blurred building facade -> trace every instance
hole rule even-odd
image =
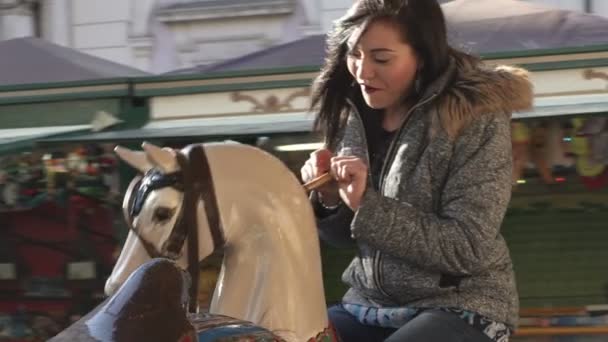
[[[275,45],[326,32],[337,18],[352,4],[352,0],[216,0],[212,1],[190,0],[104,0],[0,0],[0,40],[31,36],[38,36],[53,43],[76,49],[82,52],[154,73],[162,73],[178,69],[208,65],[243,55]],[[608,16],[608,0],[527,0],[531,2],[572,10]]]
[[[37,36],[52,42],[119,63],[158,73],[196,65],[205,65],[232,58],[300,38],[308,34],[317,34],[325,31],[333,20],[348,6],[351,0],[229,0],[207,1],[159,0],[103,0],[1,0],[0,5],[0,40],[31,36]]]

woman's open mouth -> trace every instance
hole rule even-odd
[[[381,89],[378,88],[375,88],[370,86],[364,85],[362,85],[363,91],[368,94],[371,94]]]

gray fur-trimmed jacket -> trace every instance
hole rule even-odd
[[[354,239],[359,251],[343,274],[342,279],[350,288],[343,298],[345,302],[372,306],[395,307],[450,307],[472,311],[512,327],[517,326],[519,304],[512,263],[507,246],[500,232],[501,224],[511,196],[512,166],[510,124],[511,112],[530,108],[533,99],[532,87],[524,70],[504,66],[490,68],[454,58],[445,73],[428,88],[421,100],[411,111],[410,118],[399,130],[387,153],[378,191],[372,188],[370,179],[359,209],[354,215],[343,205],[336,211],[317,220],[321,238],[334,244]],[[366,139],[362,118],[352,103],[349,118],[335,153],[355,155],[369,162]],[[445,115],[463,120],[465,124],[456,134],[450,134],[450,128],[436,123]],[[313,204],[318,214],[320,206],[313,193]]]

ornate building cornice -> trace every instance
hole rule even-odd
[[[222,19],[238,17],[284,15],[292,14],[295,10],[295,0],[213,0],[211,1],[193,1],[174,5],[161,9],[157,13],[157,17],[160,21],[169,23],[173,22],[194,21],[216,19]]]
[[[0,15],[23,15],[30,16],[33,14],[32,9],[32,4],[37,1],[29,0],[22,1],[16,0],[0,0]]]

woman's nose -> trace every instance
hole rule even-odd
[[[357,77],[359,81],[366,81],[370,80],[374,77],[374,73],[373,66],[367,59],[363,58],[358,61],[357,70]]]

